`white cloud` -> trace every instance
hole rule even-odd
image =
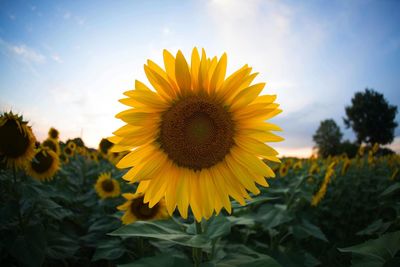
[[[55,61],[59,63],[63,63],[63,61],[59,55],[57,54],[55,54],[50,57]]]
[[[18,56],[27,61],[37,63],[41,63],[45,62],[46,58],[45,56],[31,48],[23,44],[21,45],[10,45],[9,48],[14,54]]]

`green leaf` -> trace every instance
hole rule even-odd
[[[356,233],[358,235],[372,235],[376,233],[382,234],[383,233],[390,227],[391,223],[389,222],[384,223],[382,219],[378,219],[370,224],[365,228],[362,230]]]
[[[34,225],[26,228],[23,233],[23,236],[18,236],[14,243],[11,246],[10,252],[12,256],[14,256],[18,262],[19,262],[24,266],[41,266],[43,262],[45,257],[46,241],[43,227],[40,225]]]
[[[400,183],[396,183],[392,185],[385,189],[380,195],[380,197],[384,197],[391,194],[400,189]]]
[[[291,215],[289,213],[287,209],[286,205],[277,205],[279,204],[272,205],[268,204],[261,206],[258,210],[256,220],[257,221],[263,224],[264,228],[269,229],[273,228],[279,225],[287,222],[292,220],[293,219]]]
[[[194,235],[186,233],[185,228],[178,224],[172,220],[161,220],[159,221],[138,221],[132,224],[124,226],[109,234],[113,236],[132,237],[143,237],[160,239],[169,241],[173,243],[185,246],[203,248],[210,248],[210,240],[207,236],[203,235]]]
[[[328,241],[325,235],[317,225],[312,224],[306,220],[302,220],[302,223],[297,225],[293,225],[293,234],[298,237],[303,238],[305,238],[309,236],[312,236],[323,241],[328,242]]]
[[[95,252],[92,258],[92,261],[96,261],[101,259],[114,260],[119,258],[124,254],[126,250],[122,244],[120,239],[117,239],[113,238],[115,239],[110,239],[102,241],[97,247]]]
[[[166,253],[162,253],[164,254],[159,254],[155,255],[155,256],[142,258],[132,263],[128,264],[118,265],[118,267],[158,267],[162,266],[165,267],[177,267],[175,266],[184,267],[191,267],[194,265],[193,264],[190,260],[183,256],[177,255],[173,255]]]
[[[222,267],[231,267],[229,266],[245,267],[249,266],[256,267],[262,267],[266,266],[271,267],[282,267],[279,263],[269,255],[259,253],[255,251],[244,245],[233,245],[228,247],[228,249],[231,252],[225,256],[222,260],[217,262],[215,266]]]
[[[205,235],[210,239],[214,239],[229,234],[231,229],[231,224],[229,220],[224,216],[222,215],[218,215],[220,216],[213,216],[207,223],[206,228],[204,234]]]
[[[61,234],[57,232],[52,232],[54,233],[49,233],[47,236],[47,241],[48,243],[46,249],[46,256],[50,258],[59,260],[61,259],[65,259],[72,258],[79,249],[80,247],[79,242],[80,241],[76,239],[68,236],[64,234]]]
[[[244,216],[238,217],[232,216],[228,216],[227,219],[234,225],[239,225],[251,227],[254,226],[255,222],[254,218],[253,218],[250,216]]]
[[[375,265],[377,266],[381,266],[387,261],[393,258],[397,252],[400,248],[400,231],[388,233],[376,239],[369,240],[363,243],[353,246],[345,248],[339,248],[338,250],[342,252],[350,252],[353,254],[353,258],[360,266],[365,263],[371,262],[371,260],[382,265]],[[362,256],[361,258],[356,256]]]

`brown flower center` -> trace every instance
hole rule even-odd
[[[40,150],[35,156],[31,163],[31,166],[34,171],[38,173],[43,173],[49,170],[54,160],[51,155],[44,150]]]
[[[133,199],[130,206],[130,210],[135,217],[136,217],[140,220],[149,220],[153,218],[157,213],[159,209],[159,204],[157,204],[151,208],[149,207],[148,203],[143,203],[144,198],[142,197],[138,197],[140,198]]]
[[[29,139],[28,133],[23,131],[23,127],[27,127],[21,123],[21,128],[15,120],[8,120],[4,125],[0,126],[0,153],[8,157],[12,158],[16,158],[23,155],[26,151],[28,149],[30,140]]]
[[[114,189],[114,184],[112,180],[111,179],[107,179],[103,181],[101,185],[103,190],[106,192],[112,192]]]
[[[162,148],[177,165],[195,170],[200,170],[204,168],[208,168],[223,160],[230,150],[234,143],[234,123],[229,112],[219,103],[205,96],[191,96],[181,100],[174,105],[162,115],[161,129],[158,141]]]

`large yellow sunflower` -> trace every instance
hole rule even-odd
[[[165,70],[149,59],[144,69],[148,79],[155,91],[138,81],[135,82],[135,89],[124,93],[127,97],[119,101],[131,108],[115,116],[128,124],[116,131],[110,139],[115,145],[111,150],[115,152],[124,151],[130,152],[116,165],[121,168],[131,168],[123,178],[129,181],[139,183],[137,193],[144,193],[144,202],[153,208],[164,196],[169,214],[177,207],[182,217],[187,218],[189,205],[197,221],[204,217],[208,219],[214,212],[219,213],[222,207],[231,212],[230,196],[243,205],[249,196],[247,190],[257,195],[260,191],[256,185],[268,186],[265,177],[274,177],[274,173],[269,166],[263,163],[263,159],[278,162],[277,152],[265,143],[283,140],[270,131],[280,131],[280,128],[266,121],[281,112],[275,102],[276,95],[259,95],[264,87],[264,83],[251,84],[257,73],[251,73],[252,69],[246,65],[225,79],[227,60],[226,53],[220,59],[208,58],[203,49],[201,57],[195,47],[190,66],[180,50],[175,57],[164,49],[164,62]]]
[[[9,111],[9,113],[5,112],[4,114],[0,115],[0,160],[2,157],[5,161],[8,168],[23,168],[33,157],[35,153],[34,149],[36,140],[33,134],[31,129],[23,119],[22,116],[18,116]]]
[[[164,219],[169,218],[169,216],[166,208],[164,199],[161,199],[157,204],[150,208],[148,203],[144,203],[144,195],[139,193],[135,194],[127,193],[122,195],[127,201],[123,204],[116,208],[120,210],[125,212],[121,219],[124,224],[129,224],[139,220],[141,221],[156,220]]]
[[[34,157],[30,163],[26,165],[26,173],[31,176],[41,181],[51,180],[59,168],[59,158],[57,154],[48,147],[40,147],[37,151]]]
[[[111,178],[111,173],[103,173],[101,174],[100,174],[97,181],[95,185],[95,189],[97,193],[102,199],[116,197],[120,195],[120,186],[117,180]]]

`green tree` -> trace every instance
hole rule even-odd
[[[357,92],[351,100],[352,104],[345,108],[347,118],[344,118],[344,122],[347,128],[352,128],[357,137],[357,142],[360,143],[364,142],[371,144],[377,143],[382,144],[387,144],[392,142],[394,138],[394,131],[397,126],[395,119],[397,111],[397,107],[389,104],[382,94],[368,88],[363,92]]]
[[[330,155],[336,155],[340,152],[340,148],[341,140],[343,135],[339,127],[333,119],[325,119],[327,120],[321,121],[320,125],[313,137],[314,142],[315,142],[318,149],[318,154],[323,157],[326,157]]]

